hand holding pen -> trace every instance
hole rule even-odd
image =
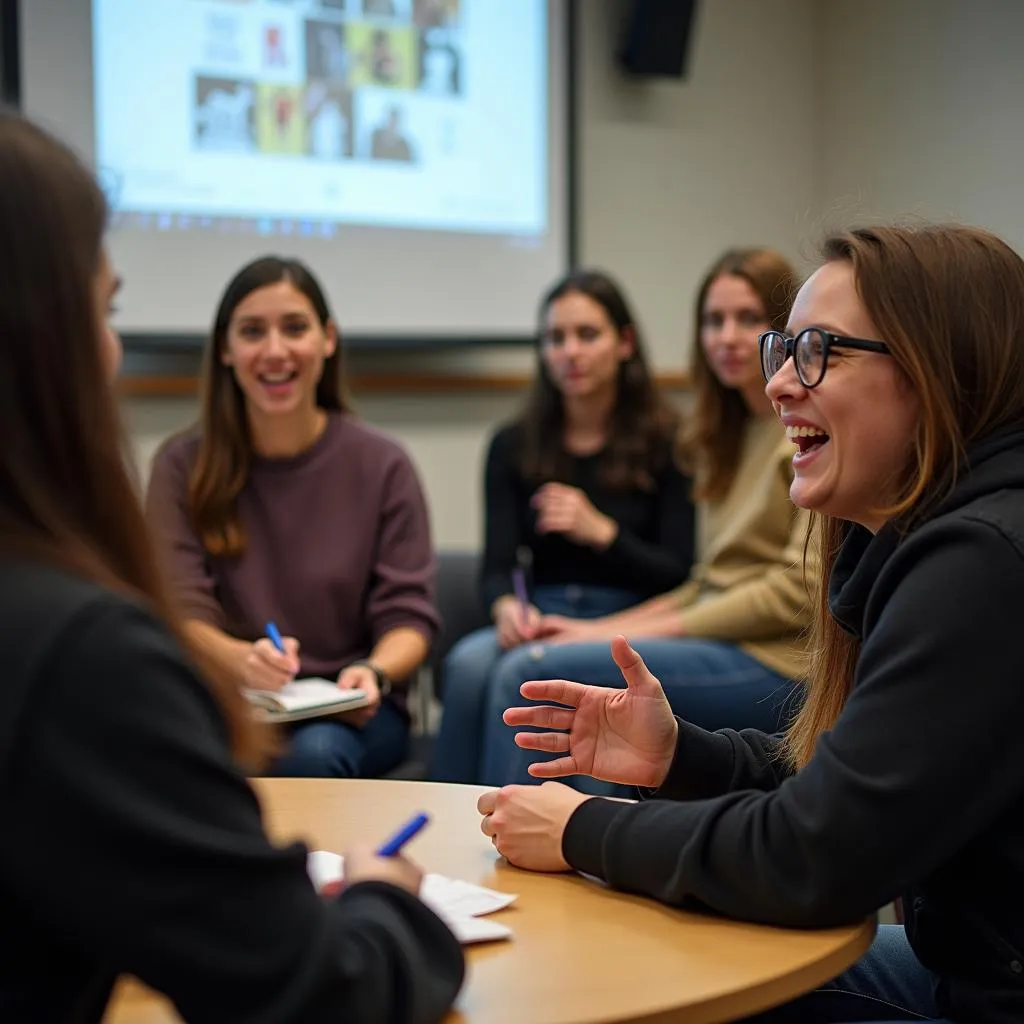
[[[512,593],[499,598],[495,603],[493,613],[499,646],[507,650],[535,637],[541,620],[540,611],[530,603],[526,576],[532,564],[532,552],[528,548],[520,546],[516,553],[516,564],[511,573]]]
[[[242,668],[245,685],[254,689],[278,691],[299,673],[299,643],[294,637],[282,637],[274,622],[266,624],[266,636],[252,644],[245,655]]]
[[[347,886],[363,881],[382,881],[399,887],[414,895],[418,895],[424,874],[418,866],[401,855],[404,847],[430,820],[426,813],[418,813],[375,850],[371,846],[355,845],[345,853],[345,876],[341,882],[323,887],[321,894],[327,896],[335,895]]]

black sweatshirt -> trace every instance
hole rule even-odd
[[[566,859],[576,868],[603,878],[616,887],[677,905],[690,900],[738,918],[797,928],[853,923],[902,894],[907,915],[907,933],[921,962],[939,975],[939,1014],[959,1022],[998,1024],[1024,1021],[1024,694],[1024,429],[991,437],[969,452],[969,466],[938,513],[902,539],[890,523],[875,535],[854,527],[833,569],[829,594],[830,610],[843,627],[863,640],[852,694],[836,726],[822,735],[811,763],[793,775],[778,758],[778,740],[752,731],[707,733],[681,722],[675,761],[656,799],[632,805],[590,799],[573,814],[563,840]]]
[[[593,506],[619,524],[618,534],[605,551],[598,551],[558,534],[536,533],[537,512],[529,503],[541,485],[525,480],[519,469],[520,427],[513,425],[500,429],[491,440],[485,468],[485,535],[482,574],[482,601],[488,610],[497,598],[512,592],[511,578],[518,546],[532,551],[531,582],[535,585],[574,585],[623,588],[643,598],[669,591],[686,581],[694,558],[695,513],[691,497],[691,480],[675,465],[669,441],[665,441],[660,470],[654,476],[654,487],[649,493],[636,488],[612,490],[601,481],[602,453],[570,457],[571,477],[563,483],[582,489]]]
[[[441,1020],[463,982],[463,952],[447,927],[417,899],[385,883],[360,883],[331,902],[318,897],[306,873],[306,850],[299,844],[275,849],[265,836],[256,797],[229,757],[224,722],[207,690],[168,633],[142,608],[93,585],[42,567],[0,561],[0,662],[3,666],[0,746],[0,1021],[70,1024],[100,1021],[116,974],[131,973],[171,998],[183,1018],[192,1022],[426,1024]]]

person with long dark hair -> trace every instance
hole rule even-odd
[[[485,533],[481,597],[495,624],[461,640],[448,656],[444,676],[444,712],[433,765],[433,778],[452,782],[478,782],[484,710],[491,686],[539,634],[542,614],[597,616],[620,610],[683,581],[692,563],[694,524],[689,479],[676,462],[679,416],[651,378],[636,318],[620,286],[604,272],[578,269],[553,286],[541,302],[538,364],[528,401],[516,420],[498,431],[491,440],[485,472]]]
[[[434,560],[425,500],[412,462],[397,442],[354,418],[342,390],[340,337],[321,289],[309,269],[296,260],[265,256],[242,268],[228,285],[219,304],[203,367],[201,423],[166,442],[153,461],[147,505],[190,635],[239,686],[276,690],[295,676],[325,677],[370,694],[370,706],[341,716],[299,723],[288,732],[286,750],[272,765],[276,774],[331,777],[376,776],[393,769],[406,754],[409,730],[405,688],[427,654],[439,621],[434,602]],[[284,651],[278,651],[264,630],[273,621],[284,634]]]
[[[758,333],[784,324],[797,284],[792,266],[779,252],[759,247],[724,252],[708,269],[696,293],[691,368],[695,403],[683,430],[683,459],[694,474],[698,529],[697,560],[687,582],[614,614],[587,619],[548,615],[540,623],[544,644],[506,664],[506,671],[491,688],[486,711],[482,782],[493,785],[528,780],[529,757],[515,746],[513,734],[502,724],[502,712],[517,700],[521,685],[529,679],[580,678],[612,687],[622,683],[608,644],[617,632],[629,633],[659,675],[675,712],[704,727],[782,728],[797,708],[807,668],[806,632],[812,608],[803,564],[809,519],[788,497],[792,474],[790,445],[765,396],[758,358]],[[605,789],[584,778],[582,787]]]
[[[0,309],[0,436],[0,656],[4,665],[0,723],[0,949],[0,1020],[96,1024],[102,1017],[117,975],[131,974],[170,998],[183,1018],[198,1024],[267,1021],[433,1024],[444,1017],[463,980],[462,952],[450,931],[417,897],[423,873],[404,857],[378,858],[369,847],[354,847],[346,856],[346,886],[338,898],[322,899],[310,882],[303,846],[274,847],[263,829],[258,801],[243,773],[261,768],[261,739],[235,681],[205,651],[192,648],[155,559],[112,389],[121,347],[107,319],[118,282],[103,247],[107,210],[101,190],[69,149],[15,114],[0,113],[0,259],[7,272]]]

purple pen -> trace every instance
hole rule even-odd
[[[524,569],[517,567],[512,570],[512,578],[514,594],[519,602],[524,621],[528,615],[529,607],[529,600],[526,586]]]

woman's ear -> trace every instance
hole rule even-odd
[[[628,324],[620,330],[620,355],[623,360],[627,360],[633,357],[636,352],[636,344],[637,338],[635,329],[632,324]]]
[[[332,356],[337,349],[338,341],[338,332],[333,321],[328,321],[325,330],[325,358]]]

